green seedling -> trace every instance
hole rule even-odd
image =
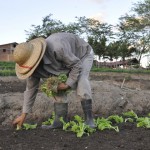
[[[47,118],[49,119],[43,122],[42,121],[42,125],[52,125],[55,119],[55,113],[53,111],[52,114],[51,118]]]
[[[81,137],[86,134],[87,135],[89,136],[90,134],[96,131],[96,130],[90,127],[84,123],[84,121],[80,116],[76,115],[74,117],[74,121],[71,121],[66,123],[61,116],[60,120],[63,124],[63,130],[67,131],[71,131],[75,133],[76,133],[77,138],[78,137]]]
[[[110,129],[108,130],[112,129],[116,131],[117,132],[119,132],[119,130],[118,126],[112,126],[112,122],[107,119],[103,118],[97,118],[95,121],[97,128],[102,131],[106,129]]]
[[[139,127],[150,128],[150,118],[148,117],[139,117],[137,120],[137,127]]]
[[[21,126],[17,124],[16,130],[21,130]]]
[[[125,118],[125,122],[128,122],[133,123],[135,121],[131,118]]]
[[[123,123],[124,120],[122,116],[114,115],[112,115],[107,118],[109,121],[115,121],[117,123]]]
[[[37,124],[32,125],[30,124],[24,123],[23,125],[23,129],[27,130],[36,129],[37,128]]]
[[[33,125],[26,123],[24,123],[21,128],[18,124],[16,130],[31,130],[37,128],[37,124],[33,124]]]
[[[130,118],[132,118],[137,119],[138,117],[136,113],[132,110],[124,113],[123,112],[123,116]]]
[[[65,74],[61,74],[58,76],[53,76],[48,78],[40,87],[41,91],[47,95],[49,97],[54,97],[55,99],[55,96],[62,95],[69,93],[71,91],[68,89],[69,90],[59,91],[58,92],[57,88],[60,83],[65,83],[67,80],[67,76]]]

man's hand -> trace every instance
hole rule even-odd
[[[70,88],[67,84],[63,83],[60,83],[57,88],[57,90],[66,90]]]
[[[13,121],[13,126],[15,126],[16,128],[17,124],[20,128],[24,122],[25,119],[27,114],[26,113],[22,113],[24,114],[20,114],[22,115],[20,116]]]

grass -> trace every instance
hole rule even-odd
[[[91,71],[94,72],[111,72],[124,73],[143,73],[141,74],[145,73],[143,74],[149,74],[150,72],[150,70],[142,69],[120,69],[106,68],[102,68],[92,67]]]
[[[0,76],[16,76],[15,69],[15,63],[13,62],[0,62]]]
[[[120,69],[104,68],[98,68],[93,66],[91,70],[91,72],[110,72],[125,73],[130,73],[135,74],[133,73],[140,74],[149,74],[150,72],[150,70],[142,69],[137,69],[139,68],[135,69]],[[13,62],[0,62],[0,76],[16,76],[15,69],[15,63]]]

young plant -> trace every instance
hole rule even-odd
[[[50,77],[42,84],[40,88],[42,92],[43,92],[49,97],[54,97],[55,99],[55,96],[60,94],[64,94],[68,92],[68,90],[63,91],[59,91],[58,92],[57,87],[60,83],[65,83],[67,80],[67,76],[65,74],[61,74],[58,76],[54,76]]]
[[[150,118],[148,117],[139,117],[137,120],[137,127],[141,127],[150,128]]]
[[[132,118],[137,119],[138,117],[136,113],[132,110],[124,113],[123,112],[123,116],[130,118]]]
[[[76,133],[77,137],[81,137],[85,134],[89,135],[94,132],[95,132],[95,129],[92,128],[85,124],[84,121],[80,116],[76,115],[74,117],[74,121],[71,121],[67,123],[62,119],[64,118],[60,118],[60,120],[63,124],[63,130],[67,131],[71,131],[75,133]]]
[[[33,124],[33,125],[26,123],[23,124],[23,129],[27,130],[36,129],[37,128],[37,124]]]
[[[37,128],[37,124],[33,124],[33,125],[26,123],[25,123],[21,126],[23,127],[21,127],[17,125],[16,131],[17,130],[31,130]]]
[[[74,124],[74,121],[66,122],[63,120],[63,117],[60,117],[60,120],[63,124],[63,130],[66,131],[70,131],[71,126]]]
[[[138,119],[138,117],[136,113],[132,110],[131,111],[125,112],[124,111],[123,115],[125,118],[125,122],[128,122],[133,123],[134,121]]]
[[[125,122],[128,122],[133,123],[135,121],[131,118],[125,118]]]
[[[115,121],[115,123],[123,123],[124,120],[122,116],[114,115],[112,115],[107,118],[109,121]]]
[[[55,114],[56,113],[52,112],[52,116],[50,118],[49,117],[47,121],[42,122],[42,125],[52,125],[55,119]]]
[[[103,118],[97,118],[95,121],[97,128],[102,131],[106,129],[112,129],[116,131],[117,132],[119,132],[119,130],[118,126],[112,126],[112,122],[107,119]]]

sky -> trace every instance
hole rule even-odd
[[[0,30],[0,45],[15,42],[19,43],[27,41],[26,40],[27,36],[25,30],[29,31],[31,29],[31,25],[41,25],[42,23],[42,18],[50,14],[53,14],[52,18],[58,20],[62,21],[65,24],[76,21],[75,17],[83,17],[99,19],[100,21],[115,25],[116,24],[118,23],[118,18],[124,15],[130,11],[133,4],[138,2],[140,0],[0,0],[0,17],[1,21]]]

